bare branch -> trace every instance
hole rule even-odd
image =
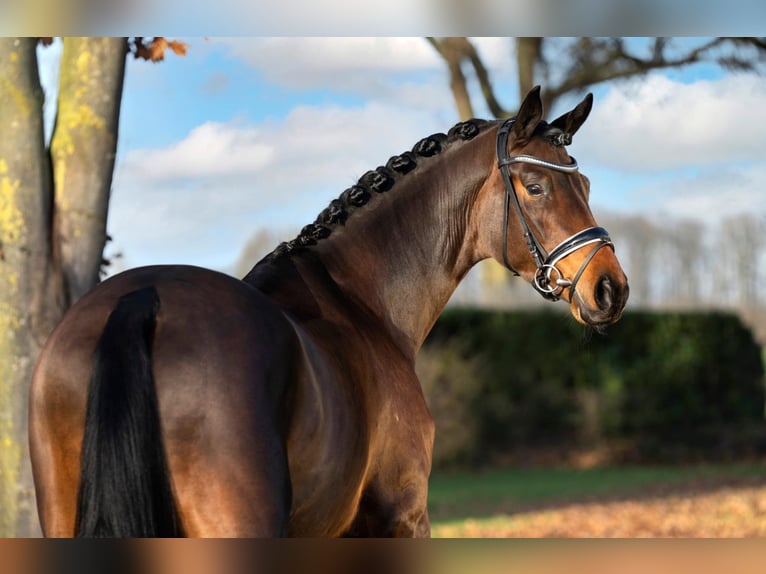
[[[497,118],[509,117],[512,114],[500,104],[496,98],[489,74],[475,48],[467,39],[466,42],[466,50],[476,73],[484,98],[491,113]]]
[[[427,40],[444,59],[450,72],[451,87],[460,117],[464,120],[474,116],[473,106],[467,87],[467,81],[462,70],[462,63],[468,60],[473,67],[483,95],[490,112],[496,117],[506,117],[511,114],[497,101],[488,72],[482,60],[472,43],[465,37],[453,37],[438,39],[428,36]]]
[[[710,62],[731,71],[751,72],[759,70],[766,62],[766,37],[710,38],[681,52],[671,38],[655,38],[642,48],[622,38],[598,38],[584,37],[570,40],[555,41],[543,38],[516,38],[516,52],[520,91],[522,95],[542,80],[537,76],[544,75],[547,84],[542,94],[544,106],[550,109],[557,99],[568,93],[581,91],[596,84],[643,75],[654,70],[680,68],[702,62]],[[474,46],[467,38],[457,37],[438,39],[429,36],[428,41],[447,63],[450,74],[450,84],[460,116],[464,119],[473,115],[473,107],[462,66],[468,60],[475,71],[477,81],[491,114],[499,119],[511,114],[497,99],[490,75]],[[555,47],[555,59],[551,54]]]
[[[615,38],[603,40],[589,38],[578,41],[573,48],[572,63],[560,84],[548,88],[548,97],[552,101],[569,92],[578,91],[590,86],[608,81],[626,78],[643,74],[653,70],[679,68],[703,61],[717,48],[722,47],[728,40],[724,38],[715,38],[680,55],[674,57],[667,54],[670,43],[667,38],[657,38],[652,45],[651,56],[642,57],[627,50],[624,40]],[[755,67],[751,60],[735,56],[722,56],[713,61],[730,69],[751,70]],[[753,39],[748,39],[748,45],[758,46],[758,42],[752,43]],[[758,49],[766,50],[766,46]]]
[[[443,58],[447,64],[450,74],[450,85],[459,115],[461,120],[466,120],[474,116],[471,100],[467,87],[467,81],[462,71],[462,62],[467,56],[466,49],[467,39],[458,37],[451,37],[440,39],[436,39],[430,36],[429,41]]]

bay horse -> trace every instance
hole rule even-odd
[[[31,457],[41,526],[46,536],[128,537],[429,536],[430,530],[426,501],[435,428],[414,370],[417,351],[459,282],[476,262],[492,257],[532,284],[545,298],[566,300],[576,321],[597,327],[618,321],[628,297],[628,285],[607,232],[596,224],[588,205],[589,183],[565,148],[591,111],[592,95],[551,123],[544,122],[539,86],[526,96],[515,119],[461,122],[444,134],[434,134],[360,178],[291,241],[281,244],[241,279],[194,266],[166,265],[130,269],[104,281],[71,307],[48,340],[38,360],[31,385],[29,421]]]

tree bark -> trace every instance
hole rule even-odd
[[[521,37],[516,39],[516,46],[517,66],[519,85],[519,102],[523,101],[526,96],[535,85],[536,79],[535,68],[541,56],[542,44],[542,38],[536,37]]]
[[[28,460],[26,415],[29,376],[48,327],[41,309],[49,298],[51,286],[55,284],[52,274],[49,225],[51,200],[50,171],[45,147],[42,115],[43,95],[39,80],[34,39],[1,38],[0,43],[0,180],[0,537],[28,534],[34,523],[34,507]]]
[[[128,42],[123,38],[65,38],[62,54],[57,117],[51,143],[51,153],[54,176],[54,241],[57,246],[63,272],[68,303],[74,302],[98,282],[106,237],[106,221],[117,142],[119,115]]]
[[[62,55],[57,117],[50,150],[45,148],[43,118],[43,93],[40,85],[36,53],[36,39],[0,38],[0,536],[27,536],[39,534],[28,453],[27,420],[28,389],[33,366],[45,340],[68,306],[98,282],[104,244],[106,217],[117,139],[117,130],[127,45],[126,39],[66,38]]]

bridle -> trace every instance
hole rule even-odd
[[[529,251],[537,266],[532,285],[544,298],[554,301],[559,300],[565,288],[570,288],[570,297],[574,295],[576,286],[585,269],[599,250],[607,245],[614,250],[613,243],[607,231],[601,227],[589,227],[560,242],[549,254],[532,232],[523,212],[510,174],[509,165],[515,163],[525,163],[569,174],[578,172],[578,165],[575,159],[568,165],[554,163],[529,155],[520,155],[510,156],[508,152],[508,137],[516,118],[510,118],[503,123],[497,134],[497,153],[498,163],[506,189],[504,210],[503,259],[505,266],[515,274],[520,275],[508,262],[507,245],[509,207],[512,201],[516,210]],[[570,281],[555,265],[575,251],[589,244],[595,244],[575,275]],[[557,145],[566,145],[572,142],[570,134],[559,134],[553,143]],[[555,274],[555,280],[551,277]]]

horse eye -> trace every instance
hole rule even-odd
[[[537,184],[531,184],[525,187],[529,195],[533,196],[537,196],[542,195],[544,190],[543,189],[541,185]]]

